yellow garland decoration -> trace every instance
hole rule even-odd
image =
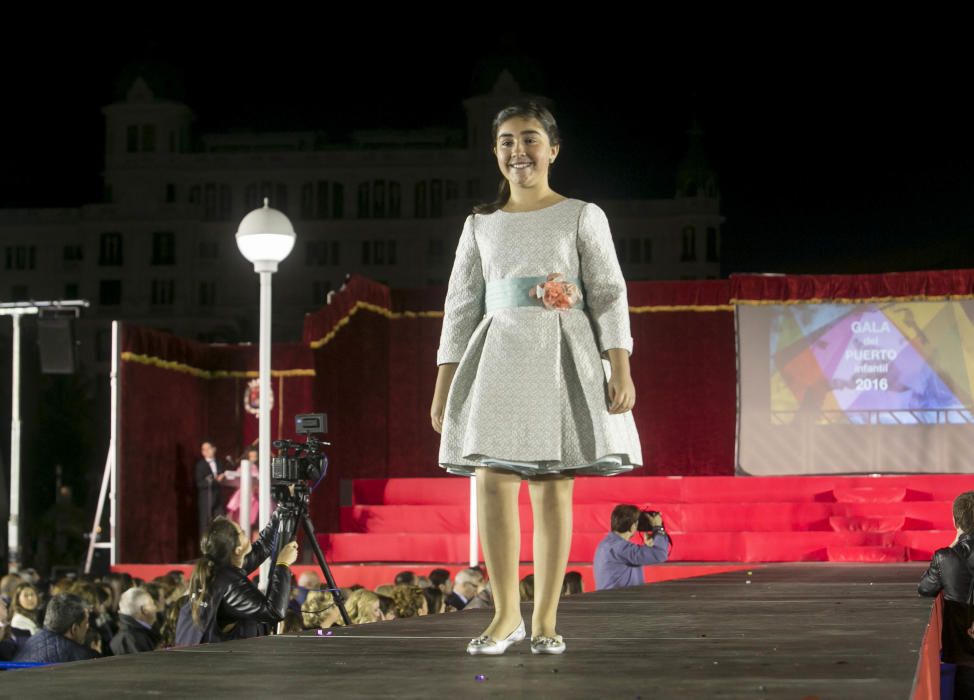
[[[259,377],[258,371],[247,371],[205,370],[178,362],[165,360],[155,357],[128,352],[124,352],[120,354],[122,360],[179,372],[206,379],[243,378],[255,378]],[[315,376],[315,369],[293,369],[289,370],[272,370],[272,377]]]

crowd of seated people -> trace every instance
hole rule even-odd
[[[182,570],[173,570],[148,582],[125,573],[111,573],[102,577],[79,575],[46,582],[32,568],[0,578],[0,661],[48,664],[151,651],[173,646],[179,610],[188,599],[188,579]],[[461,569],[453,578],[447,569],[435,569],[425,576],[406,570],[396,576],[394,582],[371,590],[357,584],[341,590],[352,625],[491,607],[490,585],[479,568]],[[332,592],[323,589],[319,573],[309,569],[292,581],[286,618],[271,633],[297,633],[345,625]],[[580,578],[575,571],[566,575],[563,595],[580,591]],[[530,574],[521,583],[522,599],[530,601],[534,590]]]

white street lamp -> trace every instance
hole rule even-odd
[[[242,219],[235,237],[238,248],[260,276],[259,386],[259,528],[263,528],[270,520],[270,459],[271,437],[270,399],[271,375],[271,276],[294,247],[296,235],[289,219],[281,212],[268,206],[268,198],[264,197],[264,207],[253,210]],[[266,589],[271,561],[265,560],[260,569],[260,584],[262,589]],[[246,475],[242,476],[241,487],[246,483],[246,489],[241,495],[249,510],[249,493],[250,477],[248,464]],[[246,524],[241,521],[241,525],[249,534],[249,515]]]

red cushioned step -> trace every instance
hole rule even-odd
[[[838,487],[832,490],[837,502],[848,503],[881,503],[902,502],[906,494],[906,487],[876,487],[861,486],[857,487]]]
[[[854,516],[850,517],[834,516],[829,518],[829,523],[833,530],[839,532],[892,532],[904,529],[906,519],[902,516],[873,517]]]
[[[907,554],[905,548],[901,547],[851,546],[831,546],[827,548],[828,554],[828,561],[835,562],[857,562],[882,563],[903,562],[907,561]]]

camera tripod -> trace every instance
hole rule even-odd
[[[316,539],[314,527],[308,510],[311,488],[305,483],[294,483],[294,495],[290,493],[289,484],[273,484],[274,496],[278,503],[278,509],[280,516],[280,536],[277,542],[280,547],[295,538],[299,521],[310,543],[316,559],[328,585],[327,589],[332,592],[337,606],[346,625],[352,624],[344,604],[344,599],[333,578],[322,551]],[[278,555],[276,550],[273,555]]]

